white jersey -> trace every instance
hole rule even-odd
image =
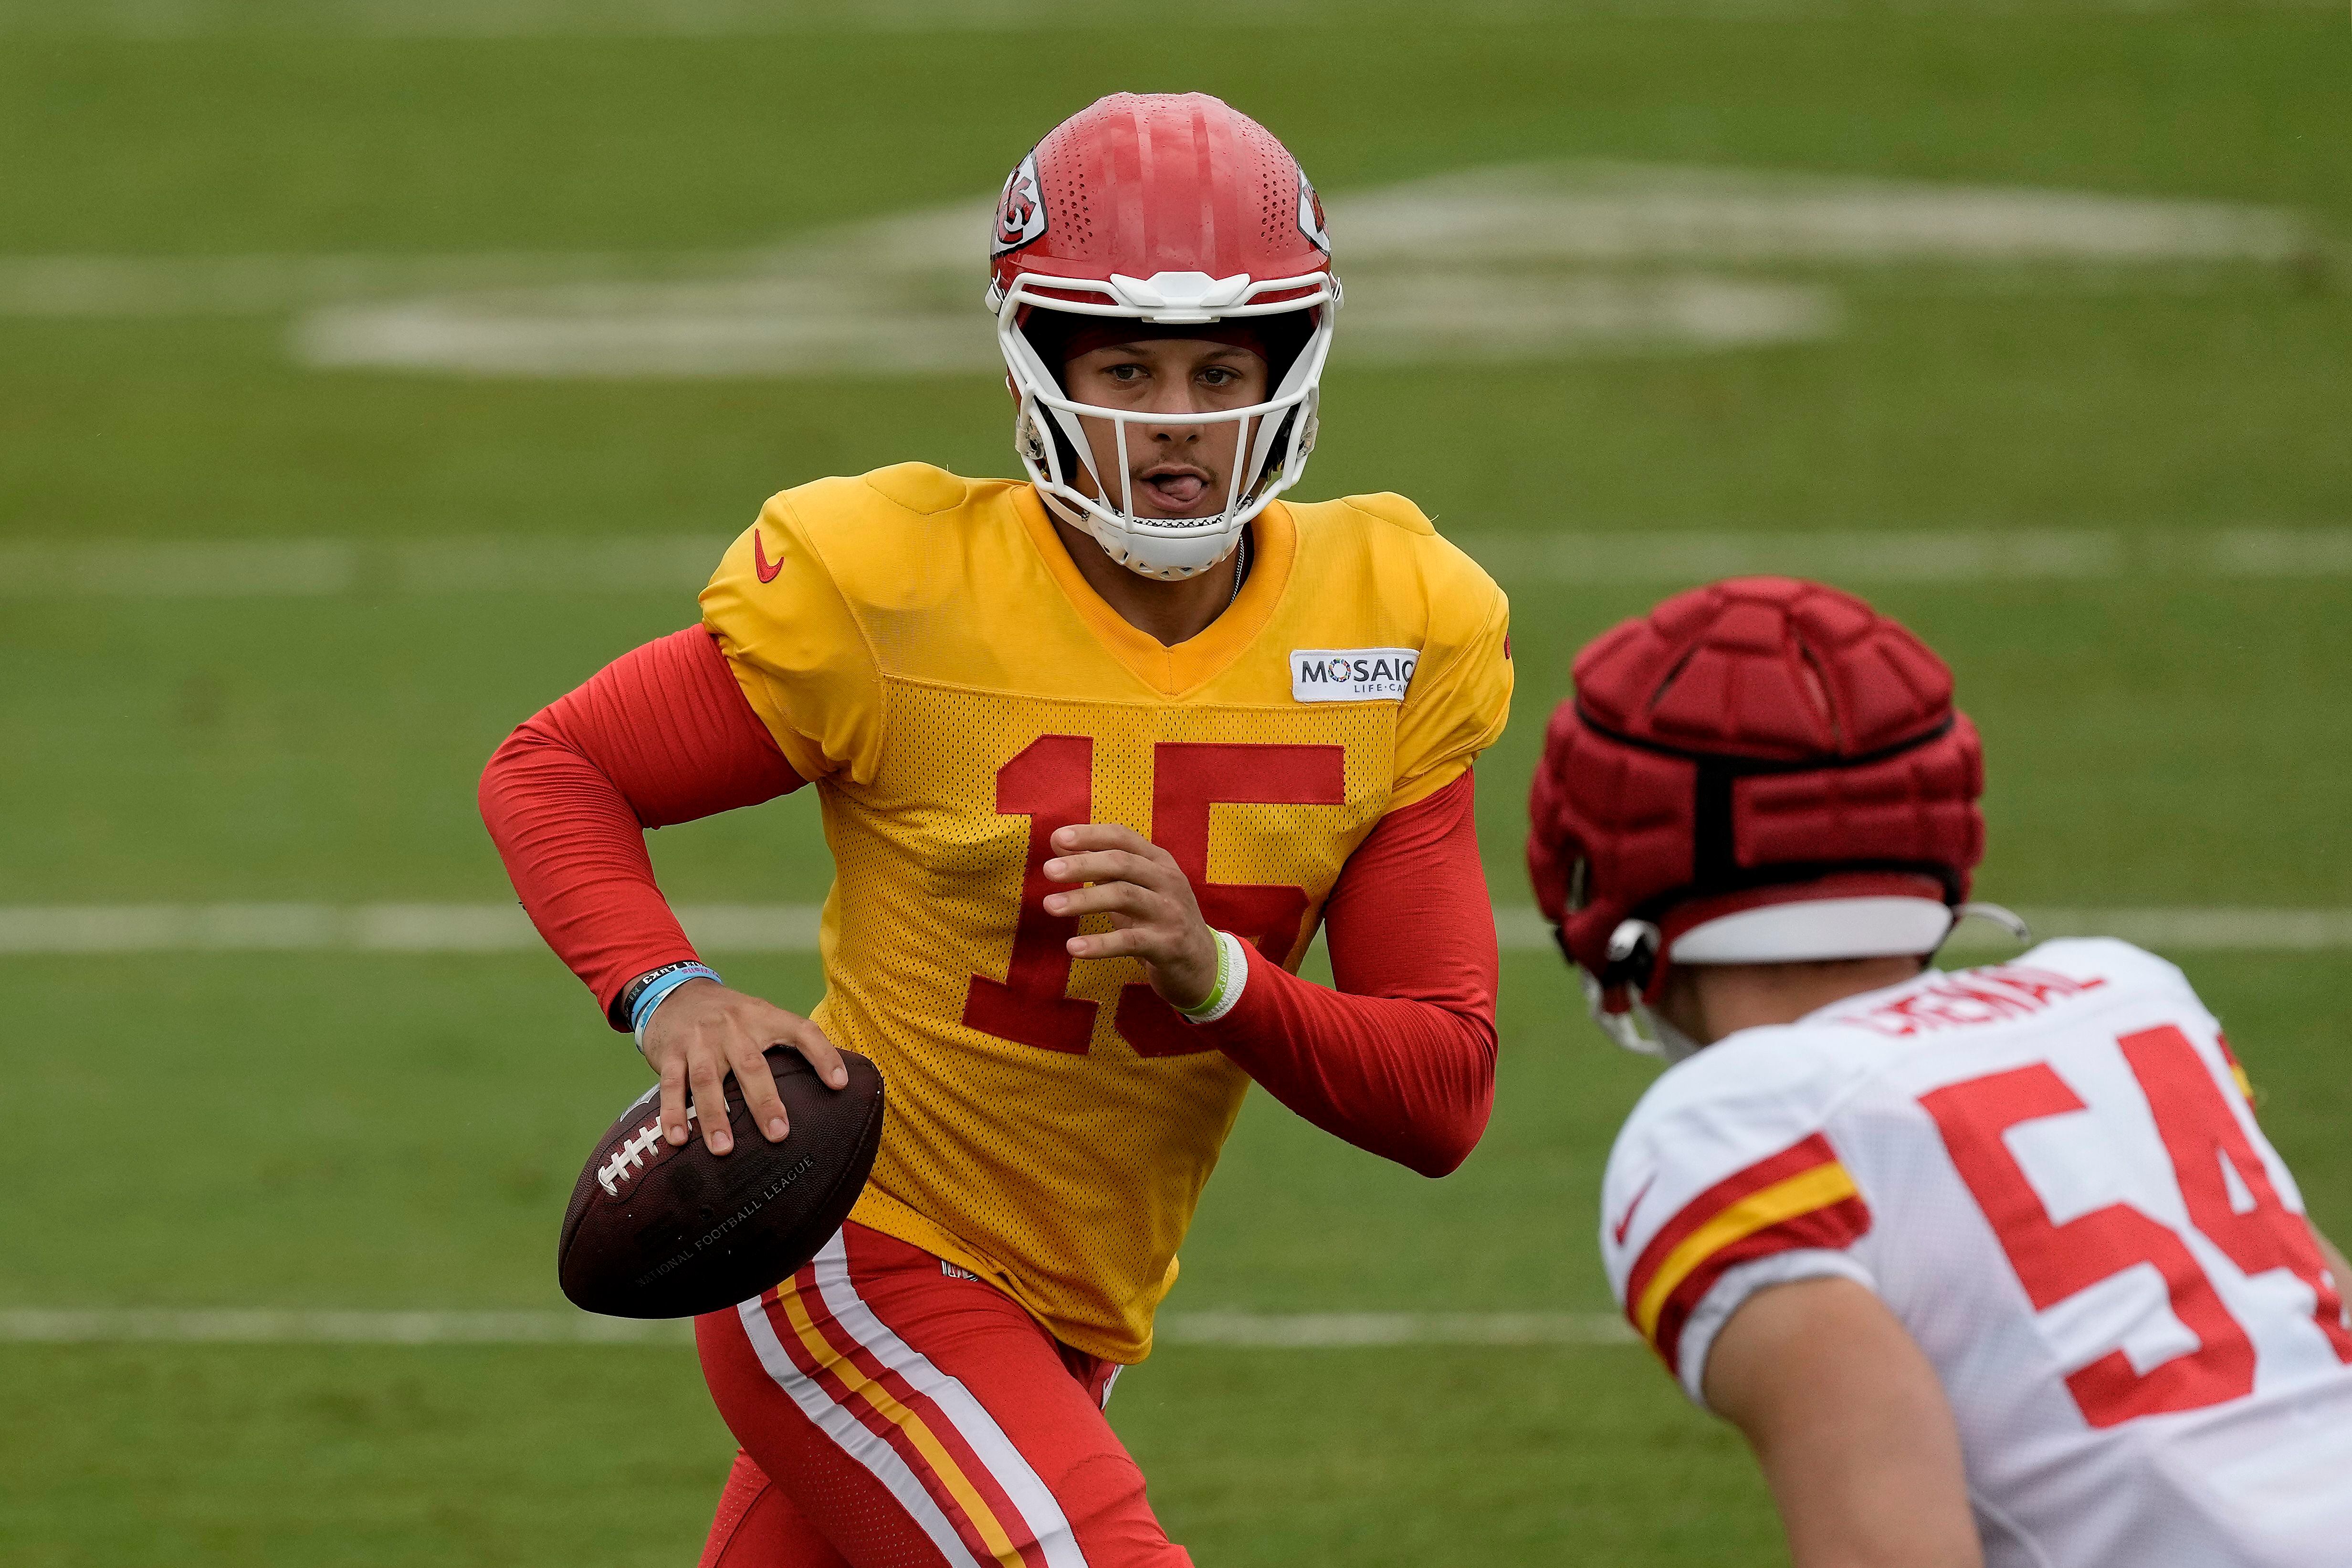
[[[2010,964],[1941,974],[1845,1000],[1788,1026],[1743,1030],[1669,1070],[1648,1091],[1619,1136],[1604,1181],[1601,1247],[1618,1301],[1695,1400],[1714,1335],[1749,1294],[1771,1283],[1834,1275],[1864,1284],[1890,1307],[1934,1364],[1956,1415],[1979,1534],[1994,1568],[2255,1564],[2276,1568],[2352,1564],[2352,1335],[2289,1172],[2258,1130],[2220,1027],[2174,966],[2118,941],[2050,942]]]

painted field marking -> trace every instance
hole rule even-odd
[[[1588,160],[1486,165],[1325,196],[1348,285],[1339,363],[1364,366],[1512,362],[1726,350],[1823,339],[1842,330],[1844,297],[1820,268],[1976,268],[1979,286],[2011,291],[2121,286],[2153,265],[2225,286],[2214,265],[2305,268],[2325,262],[2331,241],[2298,213],[2282,208],[2089,192],[1893,180],[1800,172]],[[311,367],[506,377],[756,377],[997,374],[997,346],[970,287],[992,199],[971,198],[791,234],[773,246],[727,252],[548,255],[0,256],[0,315],[106,318],[217,314],[293,315],[289,352]]]
[[[1758,573],[1805,576],[1843,584],[1985,584],[2027,581],[2103,581],[2141,576],[2284,580],[2352,576],[2352,525],[2157,531],[2033,529],[1755,531],[1698,531],[1630,525],[1616,530],[1574,533],[1468,531],[1448,535],[1506,584],[1570,586],[1689,583]],[[110,541],[0,542],[0,599],[208,599],[617,594],[691,596],[706,584],[731,538],[725,532],[683,533],[567,540],[558,536],[457,536],[376,542],[310,538],[182,542]]]
[[[320,952],[395,954],[542,952],[544,946],[519,906],[509,904],[423,904],[221,903],[217,904],[0,906],[0,955]],[[2112,935],[2162,952],[2352,950],[2352,909],[2168,908],[2071,908],[2023,910],[2037,937]],[[814,952],[822,910],[812,904],[688,905],[676,910],[690,939],[705,952]],[[1532,907],[1506,905],[1495,910],[1498,940],[1507,952],[1553,952],[1550,928]],[[2011,944],[1990,927],[1971,922],[1955,937],[1955,952],[2005,951]]]
[[[401,1344],[693,1343],[691,1321],[645,1321],[550,1310],[391,1311],[247,1309],[0,1309],[0,1342],[37,1343]]]
[[[1395,313],[1445,326],[1446,300],[1473,300],[1489,284],[1522,334],[1559,310],[1590,314],[1607,295],[1578,298],[1572,286],[1594,274],[1548,275],[1545,266],[1667,268],[1758,264],[2283,263],[2311,257],[2326,243],[2299,214],[2284,208],[2053,189],[1904,181],[1727,166],[1567,160],[1479,166],[1367,189],[1324,193],[1350,289],[1343,342],[1389,332],[1380,318]],[[927,321],[971,322],[982,367],[996,363],[984,314],[954,286],[969,279],[994,199],[982,196],[789,234],[765,247],[687,251],[169,254],[0,254],[0,314],[37,318],[276,315],[323,304],[399,300],[407,321],[419,304],[480,296],[444,320],[582,321],[835,318],[877,302],[877,285],[919,279],[923,285],[897,302]],[[1445,246],[1449,268],[1433,273],[1426,263],[1433,234]],[[503,351],[489,349],[476,363],[488,369]]]
[[[118,539],[101,542],[0,542],[0,598],[122,597],[179,599],[544,593],[696,593],[706,583],[732,536],[712,532],[572,540],[520,536],[455,536],[381,542],[317,538],[181,542]]]
[[[1155,1342],[1165,1344],[1279,1349],[1318,1349],[1391,1346],[1488,1345],[1493,1346],[1614,1345],[1640,1343],[1632,1327],[1618,1314],[1601,1312],[1345,1312],[1279,1314],[1236,1311],[1193,1311],[1161,1314],[1155,1327]]]
[[[2110,936],[2162,952],[2256,951],[2266,952],[2330,952],[2352,949],[2352,909],[2307,908],[2302,909],[2203,907],[2168,908],[2027,908],[2020,910],[2036,942],[2063,937]],[[1499,943],[1507,952],[1557,951],[1550,928],[1538,910],[1525,906],[1497,906],[1496,913]],[[1946,952],[1950,956],[1979,960],[2019,951],[2016,943],[1993,925],[1969,921],[1958,928]]]
[[[2069,287],[2150,265],[2292,264],[2324,255],[2325,243],[2303,216],[2285,209],[2087,192],[1900,181],[1725,167],[1570,160],[1483,166],[1325,196],[1349,293],[1338,352],[1343,365],[1416,365],[1718,350],[1822,339],[1841,330],[1843,297],[1823,280],[1756,273],[1757,268],[1998,267],[1998,287],[2028,290],[2063,277]],[[310,305],[291,336],[294,357],[312,366],[530,377],[992,374],[999,359],[983,315],[963,302],[991,200],[978,197],[805,232],[727,269],[713,257],[667,263],[699,276],[575,282],[557,271],[535,287],[460,290],[423,286],[408,297]],[[143,310],[168,288],[128,294]]]
[[[331,952],[439,954],[525,952],[543,950],[543,943],[519,905],[397,903],[340,905],[288,902],[161,905],[0,906],[0,954],[30,954],[242,952]],[[816,952],[821,909],[814,905],[682,905],[676,910],[691,940],[709,952]]]
[[[624,1320],[562,1310],[390,1311],[243,1309],[0,1309],[0,1343],[103,1343],[415,1345],[514,1345],[564,1344],[686,1346],[694,1343],[691,1321]],[[1605,1312],[1357,1312],[1276,1313],[1209,1310],[1160,1314],[1154,1337],[1162,1345],[1297,1350],[1403,1346],[1471,1346],[1620,1345],[1639,1342],[1622,1317]]]
[[[217,0],[0,0],[0,36],[173,39],[249,36],[342,37],[479,40],[581,37],[720,38],[828,32],[909,34],[1108,28],[1129,21],[1118,8],[1076,0],[314,0],[313,4],[256,6]],[[1853,7],[1830,0],[1458,0],[1446,13],[1447,26],[1526,26],[1612,16],[1647,19],[1850,18]],[[1326,21],[1341,15],[1359,24],[1427,16],[1422,5],[1360,4],[1349,10],[1294,0],[1205,0],[1197,17],[1222,28],[1252,30]],[[1995,17],[2065,11],[2085,14],[2180,12],[2198,8],[2200,0],[2070,0],[2058,6],[2026,0],[1912,0],[1907,14]],[[2253,0],[2252,9],[2293,12],[2335,6],[2335,0]]]

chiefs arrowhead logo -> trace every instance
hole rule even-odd
[[[1331,242],[1328,233],[1323,207],[1320,199],[1302,168],[1297,168],[1298,208],[1298,226],[1305,236],[1328,257],[1331,251]]]
[[[754,539],[755,571],[759,580],[763,584],[772,582],[781,571],[782,563],[781,560],[771,563],[764,553],[763,538],[756,527],[753,531]]]
[[[1008,177],[1000,201],[991,247],[991,258],[999,257],[1034,242],[1045,233],[1046,216],[1036,169],[1036,156],[1034,149]]]

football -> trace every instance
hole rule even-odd
[[[722,1083],[735,1147],[726,1156],[714,1155],[697,1131],[683,1146],[673,1147],[660,1134],[657,1086],[633,1102],[604,1133],[580,1175],[564,1217],[558,1253],[559,1279],[568,1300],[590,1312],[640,1320],[687,1317],[729,1308],[762,1291],[804,1266],[842,1225],[870,1173],[884,1123],[884,1087],[873,1062],[852,1051],[840,1052],[850,1079],[842,1090],[828,1089],[799,1052],[779,1045],[765,1054],[791,1126],[785,1140],[772,1144],[758,1130],[731,1074]]]

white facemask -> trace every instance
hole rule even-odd
[[[1109,285],[1024,274],[1008,292],[989,299],[998,316],[998,341],[1016,397],[1015,447],[1025,470],[1051,510],[1070,525],[1086,529],[1114,560],[1142,575],[1166,580],[1186,579],[1214,567],[1236,547],[1248,522],[1299,479],[1315,443],[1320,374],[1328,353],[1339,291],[1329,275],[1254,283],[1246,277],[1218,280],[1198,273],[1160,273],[1147,280],[1114,277]],[[1317,325],[1269,399],[1248,407],[1202,414],[1145,414],[1076,402],[1068,396],[1019,325],[1024,307],[1165,325],[1240,320],[1313,309]],[[1232,470],[1221,510],[1205,518],[1139,517],[1133,503],[1129,426],[1234,426]],[[1116,482],[1098,470],[1085,422],[1102,421],[1114,429],[1118,458]],[[1092,482],[1093,495],[1079,488],[1065,458],[1073,452]],[[1091,289],[1109,296],[1104,304],[1071,301],[1065,294]],[[1249,302],[1262,293],[1300,290],[1312,290],[1269,305]]]
[[[1605,1035],[1618,1047],[1636,1053],[1659,1058],[1674,1065],[1697,1053],[1703,1047],[1647,1006],[1638,996],[1632,998],[1624,1011],[1610,1011],[1601,984],[1587,971],[1578,969],[1591,1016]]]

